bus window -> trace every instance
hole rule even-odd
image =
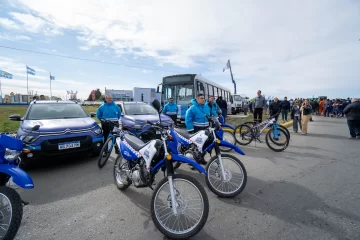
[[[214,95],[213,86],[212,85],[208,85],[208,94],[211,95],[209,96]]]
[[[214,91],[214,96],[217,100],[218,95],[219,97],[218,92],[218,88],[217,87],[213,87]]]
[[[207,100],[209,96],[208,93],[209,95],[208,90],[208,85],[206,82],[204,86],[205,86],[205,90],[204,88],[205,92],[205,96]]]
[[[202,82],[198,81],[197,82],[197,94],[201,94],[200,93],[205,95],[205,91],[204,84]]]

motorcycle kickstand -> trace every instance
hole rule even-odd
[[[25,206],[29,204],[29,202],[24,202],[26,201],[22,200],[21,201],[24,205]]]

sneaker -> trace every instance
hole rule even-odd
[[[360,136],[357,136],[356,139],[360,139]]]
[[[358,137],[354,137],[351,136],[347,138],[351,139],[356,139]]]

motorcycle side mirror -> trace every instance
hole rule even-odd
[[[157,113],[160,113],[161,107],[161,106],[160,102],[156,99],[152,102],[152,106],[159,112]]]

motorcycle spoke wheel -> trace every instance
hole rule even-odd
[[[241,161],[235,157],[231,155],[227,154],[221,154],[222,166],[223,164],[225,175],[225,180],[223,178],[220,165],[218,155],[211,158],[206,167],[206,170],[208,174],[206,177],[206,182],[211,191],[212,191],[217,195],[221,197],[233,197],[241,193],[244,189],[246,185],[247,181],[247,173],[245,168]]]
[[[155,225],[163,234],[172,239],[180,239],[189,238],[197,234],[203,227],[207,221],[209,210],[209,203],[207,195],[204,189],[198,181],[188,175],[178,174],[174,174],[173,177],[174,189],[176,205],[177,206],[172,206],[171,199],[169,182],[167,177],[161,180],[154,192],[151,202],[151,214]],[[175,216],[172,211],[172,207],[176,207],[177,211],[177,215]]]
[[[230,143],[234,145],[236,145],[236,141],[235,136],[232,132],[226,131],[224,131],[223,136],[223,140]],[[223,152],[228,152],[232,151],[232,148],[223,146],[219,146],[220,150]]]
[[[21,199],[18,193],[13,189],[5,186],[1,186],[0,189],[0,239],[14,239],[20,226],[22,218],[23,213],[23,209]]]

